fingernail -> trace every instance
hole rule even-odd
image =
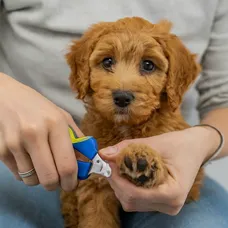
[[[104,149],[102,149],[101,148],[100,153],[104,155],[109,155],[107,156],[112,155],[113,155],[117,153],[118,151],[117,147],[115,146],[111,146]]]

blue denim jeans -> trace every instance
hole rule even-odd
[[[59,195],[58,191],[54,192],[50,192],[43,190],[43,188],[39,186],[35,187],[26,187],[23,183],[16,181],[7,169],[0,162],[0,228],[63,228],[63,221],[61,217]],[[123,228],[206,228],[228,228],[228,194],[224,189],[211,179],[207,178],[202,192],[201,200],[199,202],[186,205],[177,216],[170,216],[158,213],[121,213]]]

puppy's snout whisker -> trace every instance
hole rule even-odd
[[[131,103],[135,98],[132,92],[126,91],[117,90],[112,93],[114,103],[119,107],[124,108],[131,104]]]

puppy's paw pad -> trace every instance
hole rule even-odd
[[[146,167],[147,169],[148,164],[147,160],[145,159],[147,158],[139,158],[137,161],[137,171],[141,172],[145,171]]]
[[[140,185],[142,185],[148,181],[150,177],[147,176],[143,174],[144,175],[139,176],[136,180],[139,184],[140,182]]]
[[[131,158],[127,156],[125,156],[124,158],[124,162],[125,166],[130,170],[133,171],[133,166]]]
[[[150,187],[156,185],[161,182],[161,179],[163,179],[163,174],[165,173],[165,169],[161,159],[157,153],[152,149],[149,146],[137,144],[131,144],[122,150],[117,160],[117,164],[120,168],[120,174],[122,175],[132,182],[137,186]]]

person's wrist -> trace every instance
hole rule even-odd
[[[198,125],[191,128],[198,132],[195,134],[202,140],[201,142],[204,149],[202,150],[203,160],[202,165],[204,164],[211,159],[218,149],[221,142],[221,137],[218,132],[213,128],[209,126],[205,125]]]

